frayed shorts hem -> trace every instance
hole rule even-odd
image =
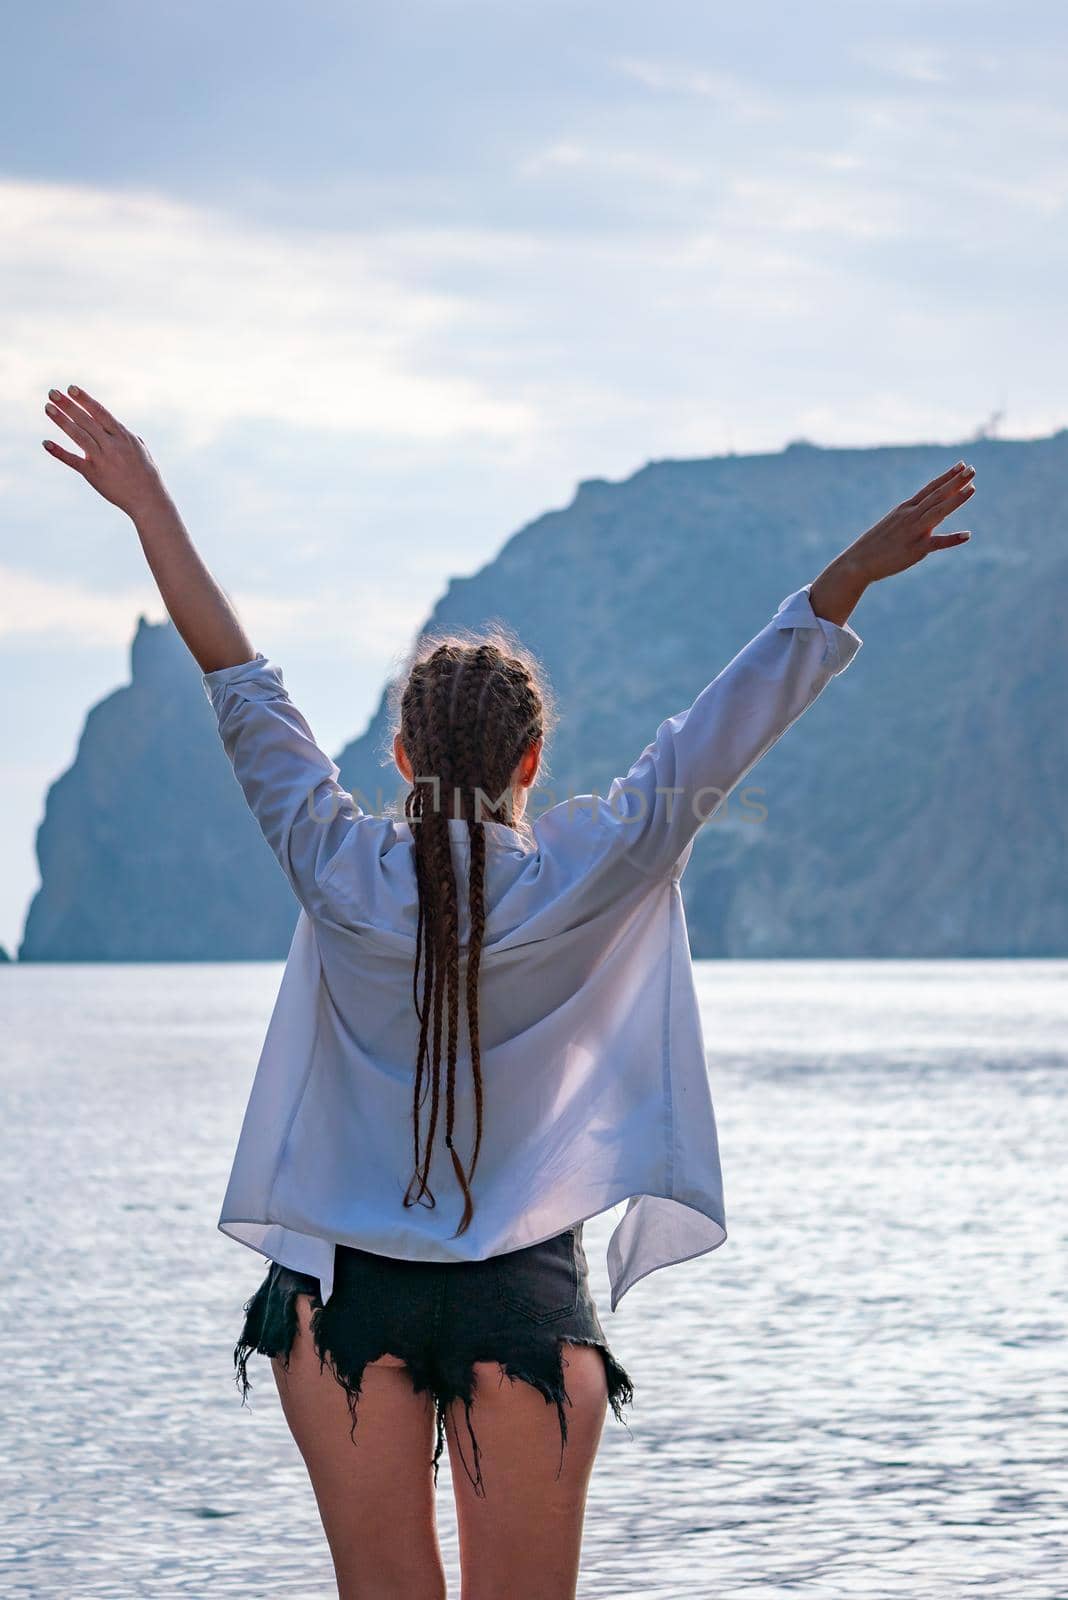
[[[480,1450],[471,1421],[476,1362],[497,1362],[504,1376],[534,1386],[557,1411],[561,1438],[559,1477],[567,1441],[566,1345],[592,1346],[602,1353],[610,1407],[617,1421],[626,1426],[623,1410],[635,1397],[632,1380],[610,1351],[589,1294],[580,1225],[558,1238],[505,1257],[441,1267],[372,1256],[339,1245],[338,1254],[359,1277],[359,1294],[354,1293],[352,1273],[340,1273],[329,1302],[323,1305],[317,1280],[273,1263],[255,1295],[244,1305],[245,1321],[233,1355],[236,1381],[245,1404],[252,1388],[247,1365],[253,1352],[275,1359],[287,1370],[299,1327],[297,1300],[302,1293],[311,1299],[310,1330],[322,1372],[328,1367],[348,1398],[354,1444],[364,1367],[387,1353],[401,1359],[416,1393],[430,1393],[435,1408],[435,1445],[432,1460],[434,1487],[445,1442],[446,1418],[451,1404],[462,1401],[473,1460],[471,1468],[461,1454],[465,1471],[477,1494],[485,1496]],[[563,1296],[543,1310],[530,1291],[541,1282],[563,1284]],[[404,1306],[404,1290],[415,1283],[415,1304]],[[389,1315],[382,1314],[384,1297],[389,1296]],[[422,1328],[421,1338],[404,1330]]]

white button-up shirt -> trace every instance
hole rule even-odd
[[[412,1102],[419,1029],[413,1001],[417,900],[412,833],[406,821],[361,810],[284,688],[281,669],[264,656],[202,675],[222,740],[243,793],[301,906],[248,1103],[218,1226],[228,1236],[319,1281],[324,1302],[332,1291],[336,1242],[395,1257],[441,1262],[479,1260],[542,1241],[627,1200],[607,1248],[612,1307],[647,1273],[713,1250],[726,1238],[721,1167],[679,878],[701,824],[852,658],[862,642],[853,629],[816,617],[806,586],[785,598],[775,615],[684,711],[666,719],[630,770],[602,796],[571,797],[531,817],[534,847],[504,823],[487,822],[486,915],[480,979],[483,1140],[471,1187],[475,1213],[466,1232],[454,1239],[463,1204],[439,1123],[429,1181],[437,1205],[402,1205],[414,1167]],[[456,1075],[454,1146],[466,1168],[475,1137],[470,1045],[462,1033]],[[463,946],[467,941],[467,823],[449,816]]]

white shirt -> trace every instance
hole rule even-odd
[[[862,642],[853,629],[815,616],[806,586],[785,599],[772,619],[683,712],[662,721],[652,742],[605,796],[570,797],[530,818],[536,849],[505,824],[487,821],[486,920],[479,981],[484,1136],[472,1183],[473,1219],[455,1239],[463,1205],[439,1118],[429,1181],[437,1206],[402,1204],[414,1167],[412,1102],[419,1033],[412,995],[417,906],[412,833],[406,821],[361,810],[286,692],[280,669],[264,656],[202,675],[235,776],[302,907],[245,1113],[218,1228],[267,1257],[319,1279],[324,1302],[332,1291],[336,1242],[395,1257],[441,1262],[478,1260],[540,1242],[628,1200],[606,1251],[613,1309],[644,1275],[715,1249],[726,1237],[721,1167],[680,884],[698,827],[855,655]],[[456,1075],[454,1145],[466,1169],[475,1138],[470,1049],[462,1026]],[[467,823],[449,817],[464,945],[467,939]]]

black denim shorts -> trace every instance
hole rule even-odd
[[[593,1345],[602,1352],[611,1410],[624,1426],[622,1407],[634,1400],[631,1379],[609,1350],[589,1286],[581,1223],[544,1242],[477,1262],[437,1263],[398,1259],[337,1245],[333,1292],[324,1307],[318,1280],[273,1262],[255,1295],[246,1303],[244,1327],[233,1355],[243,1405],[251,1389],[246,1365],[252,1352],[280,1357],[286,1369],[298,1327],[296,1297],[306,1293],[312,1297],[311,1329],[321,1371],[328,1365],[348,1396],[354,1441],[364,1365],[387,1353],[403,1359],[415,1391],[433,1395],[437,1423],[432,1475],[436,1487],[449,1403],[463,1401],[475,1471],[462,1464],[477,1492],[485,1496],[478,1445],[471,1422],[475,1361],[497,1361],[509,1379],[530,1383],[557,1409],[561,1436],[561,1471],[567,1434],[564,1344]]]

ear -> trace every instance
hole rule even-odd
[[[543,745],[543,739],[539,737],[528,748],[521,759],[518,769],[517,781],[521,787],[528,787],[533,783],[537,773]]]
[[[399,733],[394,736],[393,745],[394,758],[404,780],[409,783],[413,782],[413,772]]]

